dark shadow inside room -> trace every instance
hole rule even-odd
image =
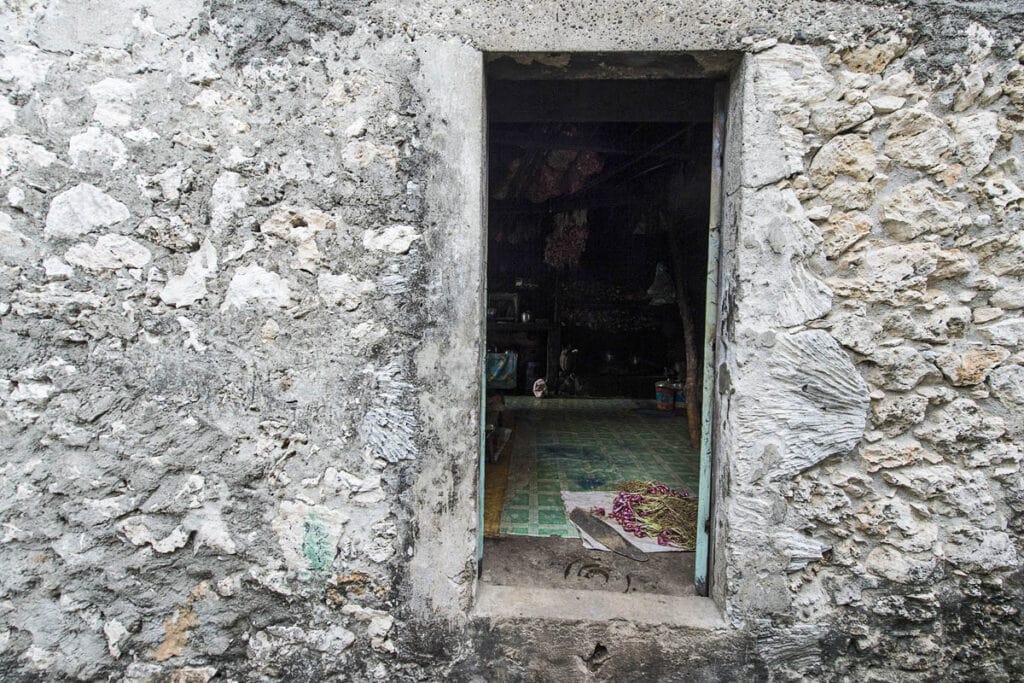
[[[493,68],[488,83],[488,204],[485,487],[483,579],[493,584],[692,595],[698,477],[712,145],[713,82],[690,79],[537,79],[514,69],[497,77]]]

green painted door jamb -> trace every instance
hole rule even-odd
[[[722,186],[723,156],[726,116],[726,82],[716,84],[714,102],[708,247],[704,332],[701,431],[697,525],[695,557],[695,589],[700,596],[709,594],[711,509],[711,489],[714,417],[715,352],[716,345],[719,303],[718,298],[718,274],[722,210]]]

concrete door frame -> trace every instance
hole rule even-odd
[[[724,178],[724,148],[726,140],[731,71],[703,73],[687,70],[677,75],[662,73],[662,78],[718,79],[715,89],[713,111],[711,182],[709,209],[707,281],[703,342],[704,364],[702,369],[703,385],[698,498],[698,513],[694,584],[698,595],[708,596],[711,590],[712,540],[713,488],[712,484],[714,452],[715,406],[714,393],[717,328],[719,320],[718,282]],[[486,333],[488,197],[487,164],[487,137],[485,133],[481,155],[483,163],[481,186],[484,192],[481,233],[482,275],[480,307],[479,382],[478,389],[479,411],[479,431],[476,555],[477,576],[482,572],[484,533],[486,385],[485,373]],[[652,51],[623,53],[616,56],[629,58],[676,54]],[[481,117],[483,130],[488,131],[486,78]],[[626,81],[634,79],[619,74],[616,78]],[[560,80],[555,74],[542,80]],[[603,74],[597,73],[586,77],[598,78]],[[615,74],[616,70],[609,68],[608,74]]]

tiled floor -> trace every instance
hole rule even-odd
[[[615,490],[618,483],[630,479],[654,480],[696,495],[698,476],[698,452],[688,444],[685,417],[665,415],[654,410],[654,402],[625,399],[534,399],[527,397],[511,397],[505,402],[515,413],[515,433],[504,504],[501,512],[500,533],[515,535],[577,537],[576,529],[566,518],[560,491]]]

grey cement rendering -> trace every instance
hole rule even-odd
[[[0,7],[0,482],[0,678],[18,680],[652,680],[1012,681],[1024,677],[1022,544],[1024,397],[1024,189],[1024,20],[1015,2],[538,2],[407,2],[94,0],[78,2],[14,0]],[[633,620],[607,612],[539,614],[478,610],[495,587],[477,585],[476,554],[484,215],[484,68],[488,52],[683,51],[730,82],[718,330],[711,598],[698,603],[718,620]]]

